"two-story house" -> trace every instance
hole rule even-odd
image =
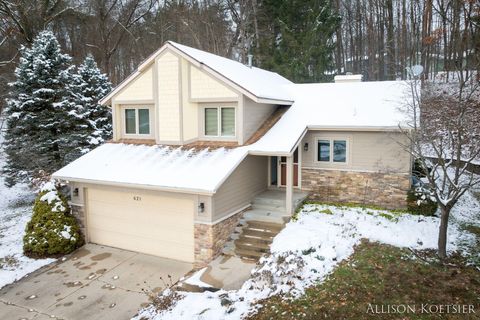
[[[362,82],[359,76],[336,76],[336,83],[316,84],[295,84],[277,74],[172,42],[168,42],[143,62],[138,69],[103,99],[102,104],[111,105],[114,131],[112,141],[99,147],[56,172],[54,178],[69,181],[72,190],[71,205],[74,213],[81,223],[87,241],[200,264],[206,263],[221,252],[225,243],[242,219],[282,224],[290,217],[300,199],[306,196],[323,201],[364,203],[393,208],[405,207],[406,193],[410,185],[411,158],[406,149],[409,143],[398,127],[405,121],[405,116],[399,109],[405,100],[406,83],[398,81],[380,82]],[[255,239],[255,229],[243,238]],[[271,197],[256,199],[265,193]],[[242,251],[248,256],[248,248]]]

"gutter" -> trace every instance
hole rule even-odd
[[[87,184],[100,185],[104,185],[116,187],[137,189],[148,190],[161,191],[177,193],[194,194],[202,195],[211,196],[217,192],[215,191],[211,191],[199,189],[172,187],[159,186],[143,184],[131,183],[117,182],[102,180],[97,180],[69,177],[59,176],[53,173],[52,177],[56,179],[62,180],[67,182],[70,181],[82,183]]]

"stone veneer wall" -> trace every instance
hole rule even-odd
[[[85,211],[83,206],[74,205],[70,204],[71,209],[71,213],[76,219],[79,225],[80,229],[80,230],[85,240],[86,230],[85,215]]]
[[[222,249],[242,217],[244,212],[250,209],[249,207],[226,219],[216,224],[212,225],[197,223],[194,224],[194,235],[195,247],[194,251],[195,259],[195,267],[202,267],[206,265],[221,253]]]
[[[410,186],[410,178],[408,174],[392,173],[381,173],[342,171],[315,169],[308,169],[302,168],[302,189],[311,193],[309,199],[328,202],[345,202],[374,205],[391,209],[401,209],[406,207],[406,198],[407,192]]]

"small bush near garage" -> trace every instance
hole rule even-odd
[[[416,214],[428,216],[434,216],[437,210],[438,206],[434,197],[429,189],[423,186],[416,186],[409,190],[407,197],[407,201],[408,211],[413,214]]]
[[[82,245],[83,241],[77,221],[69,212],[68,204],[65,197],[61,195],[53,182],[47,182],[41,189],[34,203],[32,218],[27,225],[25,235],[23,239],[23,249],[25,255],[36,258],[55,257],[70,253]]]

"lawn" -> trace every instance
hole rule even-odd
[[[351,206],[307,203],[275,238],[271,246],[271,254],[261,259],[250,277],[239,290],[196,293],[179,293],[168,309],[150,306],[141,311],[136,319],[242,319],[257,314],[253,319],[352,319],[389,318],[385,314],[375,315],[367,313],[368,302],[378,309],[387,303],[402,304],[440,303],[444,305],[452,303],[478,304],[480,281],[478,265],[479,255],[480,203],[471,193],[467,193],[452,211],[448,235],[448,253],[453,259],[448,266],[442,266],[435,257],[438,236],[439,218],[414,215],[403,212]],[[413,317],[396,314],[389,317],[397,319]],[[430,315],[421,314],[417,319],[427,319]],[[478,263],[476,267],[466,265]],[[480,315],[480,307],[475,308]]]
[[[465,259],[457,255],[449,259],[446,264],[440,264],[432,250],[418,252],[383,244],[363,241],[355,248],[355,252],[349,259],[344,261],[322,282],[308,288],[300,298],[291,300],[276,296],[260,302],[263,306],[251,320],[281,319],[395,319],[403,318],[414,319],[439,319],[439,314],[428,313],[436,310],[436,305],[472,305],[477,314],[471,314],[472,318],[480,315],[480,273],[477,268],[466,265]],[[442,316],[449,319],[466,319],[466,315],[451,314]],[[405,305],[411,307],[404,311]]]

